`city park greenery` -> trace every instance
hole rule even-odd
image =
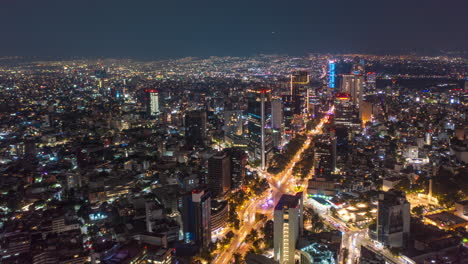
[[[274,155],[271,163],[268,169],[267,168],[267,172],[273,174],[277,174],[283,171],[288,163],[294,158],[294,156],[297,152],[302,146],[307,138],[306,136],[302,135],[298,135],[287,144],[284,146],[283,151]]]

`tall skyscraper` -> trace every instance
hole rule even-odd
[[[283,102],[280,97],[274,97],[273,96],[271,105],[272,111],[272,132],[273,146],[278,147],[281,143],[282,139],[283,125]]]
[[[292,96],[288,95],[284,95],[282,98],[283,104],[283,108],[284,128],[284,133],[287,140],[290,140],[293,136],[294,131],[293,128],[294,113],[293,109],[293,105]]]
[[[309,73],[306,71],[295,71],[291,73],[290,80],[291,93],[294,103],[294,114],[299,115],[307,113],[308,109],[308,86],[310,81],[309,77]]]
[[[147,101],[146,99],[147,105],[147,111],[148,115],[153,116],[157,116],[159,113],[159,94],[157,90],[153,89],[146,89],[145,91],[148,97]]]
[[[213,196],[223,195],[231,189],[231,161],[229,156],[225,152],[221,152],[211,157],[208,161],[208,174],[207,183],[213,194]]]
[[[366,84],[366,93],[373,92],[375,92],[376,88],[376,72],[369,72],[367,73]]]
[[[242,185],[245,178],[247,161],[247,155],[245,151],[243,149],[239,148],[229,148],[224,150],[229,154],[229,156],[231,161],[231,189],[239,189]]]
[[[406,198],[405,193],[392,189],[387,192],[383,192],[379,194],[378,206],[377,229],[377,240],[386,246],[395,247],[402,247],[406,246],[407,241],[410,231],[410,205]]]
[[[271,134],[267,126],[269,128],[271,120],[271,103],[270,99],[271,95],[271,90],[264,88],[259,88],[255,89],[250,89],[247,96],[248,104],[247,108],[248,128],[248,135],[250,146],[250,150],[254,158],[261,160],[261,168],[265,169],[268,157],[271,155],[272,145],[272,139]]]
[[[336,94],[335,101],[335,111],[334,122],[337,127],[342,126],[347,127],[356,128],[360,127],[361,123],[359,117],[359,113],[355,106],[352,102],[352,99],[349,93],[340,92]]]
[[[341,88],[341,92],[350,94],[352,103],[358,107],[361,105],[363,98],[363,93],[364,77],[361,75],[350,74],[352,75],[343,75],[342,77]]]
[[[188,146],[204,146],[204,142],[206,138],[207,112],[200,110],[191,111],[186,114],[185,119],[185,135]]]
[[[302,232],[303,228],[303,204],[302,193],[298,193],[295,195],[283,195],[275,207],[274,216],[274,258],[278,263],[285,264],[295,264],[295,254],[296,246],[299,236]]]
[[[336,80],[335,82],[336,66],[335,61],[331,60],[330,60],[328,64],[328,84],[329,88],[335,88],[336,85],[335,84]]]
[[[211,197],[208,191],[200,189],[195,189],[189,195],[184,196],[183,200],[182,217],[184,233],[184,237],[186,244],[191,242],[203,248],[207,248],[211,240],[211,224],[210,220],[211,216]]]

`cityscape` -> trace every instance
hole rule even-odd
[[[314,10],[315,28],[309,26],[310,4],[285,6],[275,0],[267,8],[258,3],[237,7],[235,3],[214,5],[181,3],[174,14],[165,2],[154,5],[101,1],[89,5],[32,1],[29,8],[19,8],[14,1],[6,1],[2,16],[4,41],[0,45],[0,264],[468,264],[468,68],[467,9],[452,10],[453,16],[429,0],[420,13],[406,11],[417,7],[408,2],[407,9],[367,13],[325,3],[317,9],[327,13],[332,5],[334,23],[317,22],[324,19]],[[356,11],[356,21],[342,20],[344,11]],[[347,42],[330,35],[345,35],[343,28],[355,35]],[[440,27],[426,21],[426,16],[445,21]],[[416,25],[427,26],[418,32]],[[136,5],[141,13],[133,13]]]

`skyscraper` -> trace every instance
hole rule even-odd
[[[306,113],[308,109],[308,86],[310,81],[309,77],[309,73],[306,71],[295,71],[291,73],[290,80],[291,93],[294,103],[294,114],[299,115]]]
[[[328,84],[329,88],[335,88],[335,72],[336,66],[335,61],[331,60],[330,60],[328,64]]]
[[[211,224],[210,220],[211,216],[211,197],[208,191],[200,189],[194,189],[191,193],[184,196],[183,201],[182,216],[185,242],[188,243],[192,242],[202,248],[207,248],[211,240]]]
[[[264,88],[258,88],[256,89],[250,89],[247,96],[248,104],[247,108],[248,128],[248,135],[250,146],[250,150],[254,158],[261,160],[261,166],[263,170],[266,166],[267,159],[271,152],[272,148],[272,138],[270,132],[266,127],[270,125],[271,117],[271,104],[270,100],[271,94],[271,90]]]
[[[281,144],[283,125],[283,102],[280,97],[274,97],[273,96],[271,105],[272,111],[272,133],[273,145],[276,147],[280,145]]]
[[[341,92],[350,94],[352,103],[358,107],[361,105],[363,98],[363,93],[364,77],[361,75],[350,74],[352,75],[343,75],[342,77],[341,88]]]
[[[229,148],[224,150],[229,154],[229,156],[231,161],[231,189],[237,189],[241,187],[245,178],[246,170],[247,159],[247,155],[245,151],[243,149],[239,148]]]
[[[146,89],[145,91],[147,95],[148,99],[146,100],[147,106],[147,112],[149,116],[155,116],[159,114],[159,94],[157,90],[153,89]]]
[[[282,98],[283,104],[283,108],[284,128],[284,133],[287,140],[291,139],[293,136],[293,122],[294,118],[293,105],[292,96],[288,95],[284,95]]]
[[[378,206],[377,229],[377,240],[386,246],[395,247],[402,247],[406,246],[407,241],[410,231],[410,205],[406,198],[405,193],[392,189],[387,192],[383,192],[379,194]]]
[[[185,135],[188,146],[204,146],[204,142],[206,138],[206,133],[207,115],[206,111],[197,110],[195,111],[191,111],[186,114],[185,119]]]
[[[224,111],[224,123],[223,130],[224,130],[226,134],[231,135],[231,134],[238,135],[238,136],[242,135],[243,126],[242,111],[243,110],[230,110],[232,111],[227,110],[229,111]]]
[[[376,88],[376,72],[369,72],[367,73],[366,84],[366,93],[373,92],[375,92]]]
[[[220,152],[212,157],[208,160],[208,174],[207,183],[212,192],[214,196],[222,195],[229,191],[231,187],[231,161],[228,155],[224,152]]]
[[[355,106],[352,102],[352,99],[349,93],[340,92],[336,94],[335,101],[335,111],[334,122],[337,127],[342,126],[347,127],[356,128],[360,127],[361,123],[359,117],[359,113]]]
[[[302,232],[303,228],[303,208],[302,193],[298,193],[295,195],[283,195],[275,207],[274,216],[274,258],[278,263],[285,264],[295,264],[295,252],[296,246],[299,236]]]

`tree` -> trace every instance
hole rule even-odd
[[[252,229],[250,233],[246,236],[245,240],[248,242],[252,242],[256,240],[258,237],[258,233],[256,229]]]
[[[242,264],[243,262],[243,258],[241,254],[236,252],[236,253],[233,254],[234,259],[234,263],[237,264]]]
[[[425,207],[423,205],[419,205],[415,207],[411,210],[411,212],[419,217],[421,217],[423,215]]]
[[[211,262],[213,258],[209,250],[207,249],[203,249],[200,254],[200,258],[201,258],[209,263],[211,263]]]

